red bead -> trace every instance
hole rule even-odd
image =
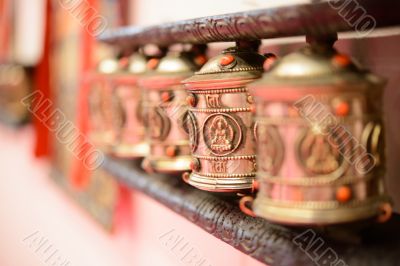
[[[186,97],[186,101],[188,105],[194,107],[196,104],[196,100],[194,96],[195,95],[190,95]]]
[[[196,56],[194,60],[197,65],[199,66],[203,66],[207,61],[207,57],[204,55],[199,55],[197,56]]]
[[[175,157],[176,155],[176,148],[174,146],[170,146],[166,148],[166,155],[169,157]]]
[[[224,55],[220,60],[220,65],[225,66],[226,66],[232,63],[235,59],[232,55]]]
[[[254,114],[256,113],[256,107],[253,103],[250,107],[250,111]]]
[[[253,178],[252,185],[252,190],[254,191],[258,191],[259,189],[259,181],[258,180],[254,180]]]
[[[156,68],[158,66],[159,60],[160,59],[155,58],[151,58],[147,63],[147,67],[152,70]]]
[[[342,202],[340,203],[344,203],[348,201],[349,201],[352,195],[351,189],[349,187],[345,186],[342,186],[338,188],[336,192],[336,197],[337,201]]]
[[[125,57],[123,57],[119,60],[119,64],[121,68],[126,68],[128,66],[129,62],[129,58]]]
[[[268,54],[267,53],[266,58],[263,65],[264,71],[269,71],[270,69],[277,59],[278,58],[274,55],[272,54]]]
[[[345,116],[349,114],[350,108],[348,103],[346,102],[341,102],[336,105],[335,110],[336,115],[341,116]]]
[[[298,117],[299,115],[298,110],[291,106],[287,108],[289,109],[287,110],[288,112],[289,117]]]
[[[170,93],[168,92],[164,92],[161,94],[161,98],[163,102],[169,102],[172,98]]]
[[[351,62],[350,58],[346,55],[340,54],[338,54],[334,56],[332,60],[334,64],[341,67],[345,67],[349,65]]]

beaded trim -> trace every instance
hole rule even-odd
[[[208,173],[192,172],[195,174],[201,176],[215,178],[242,178],[251,177],[255,177],[256,174],[255,173],[251,173],[235,174],[215,173]]]
[[[189,108],[189,111],[195,112],[206,113],[225,113],[242,112],[251,112],[251,108],[226,108],[218,109],[200,108]]]
[[[201,72],[195,72],[195,75],[203,75],[212,74],[227,73],[238,72],[255,71],[263,71],[263,68],[261,67],[238,67],[240,68],[229,69],[225,69],[221,71],[217,71]]]
[[[194,158],[206,160],[221,161],[238,160],[252,160],[256,159],[256,155],[250,155],[232,156],[217,157],[211,156],[201,156],[193,155]]]
[[[195,90],[189,89],[190,92],[197,94],[216,94],[233,93],[244,93],[248,92],[248,89],[244,87],[240,87],[242,88],[227,88],[223,89],[207,90]]]

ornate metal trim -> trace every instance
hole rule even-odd
[[[254,173],[248,173],[236,174],[220,173],[222,174],[214,173],[197,173],[197,172],[194,174],[201,176],[215,178],[243,178],[250,177],[254,177],[257,175]]]
[[[240,72],[257,71],[263,71],[263,68],[257,67],[241,67],[243,68],[227,69],[222,70],[218,71],[202,72],[195,72],[196,75],[200,75],[217,74],[227,73]]]
[[[221,157],[211,156],[207,156],[193,155],[191,156],[198,159],[209,160],[221,161],[238,160],[252,160],[256,159],[256,155],[251,155],[233,156]]]
[[[245,87],[241,87],[239,88],[227,88],[221,89],[205,90],[189,89],[190,92],[197,94],[217,94],[234,93],[239,93],[248,92],[248,89]]]
[[[200,108],[189,108],[189,111],[195,112],[208,113],[226,113],[243,112],[251,112],[251,108],[224,108],[218,109]]]

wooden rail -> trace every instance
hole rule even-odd
[[[114,176],[117,180],[131,188],[144,193],[200,227],[209,233],[244,253],[270,266],[293,266],[312,265],[323,252],[330,248],[338,255],[338,261],[342,260],[345,264],[337,264],[337,266],[357,266],[398,265],[400,258],[400,215],[395,214],[387,224],[374,224],[370,226],[362,225],[351,225],[322,228],[293,228],[272,224],[263,219],[250,217],[242,213],[238,207],[237,198],[223,196],[198,190],[185,184],[179,176],[153,175],[148,175],[140,169],[139,163],[107,157],[103,165],[104,169]],[[325,244],[318,250],[314,247],[309,250],[308,254],[301,249],[295,238],[308,230],[316,234],[313,240],[321,239]]]
[[[341,8],[334,8],[331,4],[338,1],[331,0],[318,3],[287,6],[214,16],[205,17],[168,23],[160,25],[145,27],[123,27],[108,31],[99,36],[99,40],[106,43],[125,49],[138,47],[148,44],[153,44],[161,46],[166,46],[176,43],[185,43],[202,44],[212,42],[264,39],[281,37],[298,36],[309,34],[325,35],[340,32],[354,31],[365,26],[377,28],[400,25],[400,17],[398,13],[400,9],[400,0],[364,0],[350,1]],[[363,22],[356,22],[368,15],[377,23],[367,23],[368,18]]]

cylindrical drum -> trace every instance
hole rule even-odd
[[[220,55],[209,60],[195,75],[184,81],[189,94],[187,100],[189,107],[185,123],[190,135],[190,148],[192,156],[191,173],[185,173],[182,178],[188,183],[200,189],[217,192],[234,192],[245,191],[252,188],[253,179],[255,178],[256,168],[254,125],[252,118],[252,108],[253,100],[245,85],[261,76],[265,57],[257,53],[256,47],[244,47],[238,46],[224,50]]]
[[[191,76],[197,68],[192,56],[185,52],[170,52],[167,56],[163,57],[156,66],[155,69],[139,80],[143,93],[143,107],[145,128],[147,141],[150,147],[149,153],[144,160],[142,165],[145,170],[150,172],[177,173],[188,170],[191,162],[188,134],[182,124],[187,112],[186,97],[187,95],[181,81]]]
[[[88,117],[89,129],[88,136],[91,143],[98,148],[105,152],[110,152],[112,146],[115,139],[115,133],[113,129],[112,98],[112,87],[110,82],[111,76],[118,72],[119,67],[118,60],[114,59],[103,59],[98,65],[97,71],[90,75],[89,80],[89,85],[90,87],[88,95],[89,119]]]
[[[385,83],[381,78],[361,69],[347,56],[339,53],[331,47],[333,42],[318,42],[310,38],[308,46],[275,62],[270,71],[264,74],[263,78],[249,86],[256,99],[256,130],[258,138],[258,174],[259,190],[252,209],[256,215],[277,223],[301,225],[321,225],[352,222],[377,216],[382,222],[390,217],[391,207],[384,189],[384,156],[382,116],[382,89]]]
[[[145,157],[148,153],[148,145],[145,139],[144,127],[142,113],[142,97],[141,90],[137,84],[138,78],[146,72],[148,59],[143,54],[136,52],[128,58],[122,58],[120,61],[121,71],[112,78],[113,91],[112,98],[112,109],[115,140],[112,151],[117,157],[128,158],[138,158]]]

